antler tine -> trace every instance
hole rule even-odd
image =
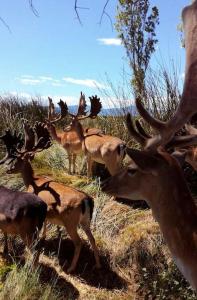
[[[53,123],[54,123],[62,119],[68,115],[68,108],[66,102],[62,102],[64,101],[60,99],[59,103],[58,101],[58,104],[60,108],[60,113],[56,115],[55,112],[55,108],[54,104],[52,100],[52,98],[48,97],[49,102],[48,115],[48,119],[46,119],[46,122]]]
[[[136,120],[135,123],[137,129],[140,134],[146,138],[146,139],[151,138],[151,135],[146,132],[142,126],[139,120]]]
[[[53,103],[52,98],[48,97],[49,102],[48,113],[48,120],[51,121],[52,120],[52,116],[53,116],[55,112],[55,108]]]
[[[34,128],[35,134],[36,132],[37,141],[33,148],[32,147],[32,152],[34,153],[39,152],[50,147],[51,145],[51,139],[50,134],[44,123],[38,122],[36,122]]]
[[[98,96],[97,95],[90,97],[89,97],[91,104],[91,108],[89,117],[91,118],[95,118],[100,112],[102,107],[102,102],[101,104],[100,98],[96,97]]]
[[[134,137],[136,141],[140,143],[143,147],[146,143],[146,138],[137,131],[134,126],[132,118],[130,113],[128,113],[126,119],[127,128],[128,128],[130,135]]]
[[[96,118],[99,113],[100,112],[102,107],[102,102],[101,104],[100,98],[96,97],[98,96],[96,94],[95,96],[89,97],[91,104],[90,113],[87,115],[83,117],[78,118],[78,120],[80,120],[88,118],[92,118],[92,119]]]
[[[79,102],[78,111],[76,116],[86,116],[87,112],[85,111],[87,107],[86,101],[85,98],[85,94],[83,94],[82,91],[80,97]]]
[[[34,147],[35,141],[35,134],[32,126],[30,126],[29,122],[27,120],[23,119],[22,121],[23,123],[23,127],[25,135],[25,138],[24,151],[32,151],[30,150]]]

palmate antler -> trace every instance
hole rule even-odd
[[[60,102],[58,104],[60,107],[60,112],[59,114],[55,114],[55,108],[54,104],[52,100],[52,98],[48,97],[49,102],[48,113],[48,119],[46,119],[46,122],[50,123],[54,123],[59,121],[68,115],[68,108],[66,102],[64,102],[64,101],[60,99]]]
[[[23,135],[19,134],[17,136],[16,131],[13,135],[10,130],[6,131],[5,135],[1,137],[0,137],[3,141],[6,147],[7,153],[4,159],[0,161],[1,164],[9,160],[9,163],[15,159],[16,158],[32,157],[36,153],[48,148],[51,146],[51,142],[50,135],[44,123],[36,122],[34,127],[30,126],[27,120],[23,120],[23,125],[25,136],[25,140],[22,140],[21,136]]]
[[[86,99],[85,101],[85,96],[81,91],[79,102],[77,114],[72,114],[74,113],[69,112],[67,104],[63,101],[61,99],[58,104],[60,108],[60,113],[56,115],[54,105],[51,98],[49,98],[49,103],[48,118],[46,121],[50,123],[54,123],[60,120],[69,115],[72,119],[82,120],[88,118],[94,118],[98,115],[101,110],[102,106],[100,99],[100,98],[97,97],[97,95],[90,97],[89,97],[91,105],[89,114],[87,114],[86,107],[87,109]]]
[[[146,111],[139,99],[136,99],[136,105],[139,112],[143,119],[147,121],[158,133],[158,134],[148,140],[146,144],[146,149],[156,149],[160,145],[164,146],[171,140],[176,132],[194,115],[197,111],[197,40],[196,36],[197,18],[197,0],[192,3],[194,4],[188,6],[184,8],[182,15],[185,38],[186,57],[185,78],[182,96],[180,102],[176,111],[174,115],[170,120],[166,122],[162,122],[152,117],[149,112]]]
[[[5,157],[0,161],[0,164],[2,164],[9,160],[11,161],[12,160],[16,158],[15,150],[16,148],[21,149],[24,143],[24,141],[22,138],[22,134],[19,134],[17,135],[16,131],[12,134],[10,130],[6,130],[5,134],[1,136],[0,137],[0,138],[4,143],[6,147],[6,152],[7,152]]]

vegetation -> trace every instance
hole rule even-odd
[[[93,253],[87,242],[84,243],[77,269],[75,274],[71,275],[66,274],[66,269],[71,260],[73,252],[72,242],[63,231],[59,242],[56,226],[49,225],[43,253],[40,258],[40,263],[38,268],[32,272],[32,265],[24,264],[18,260],[23,251],[23,243],[18,239],[12,240],[11,262],[3,259],[0,262],[0,299],[19,299],[23,300],[30,299],[91,299],[115,299],[119,300],[142,299],[197,299],[195,295],[171,260],[168,250],[162,238],[158,225],[154,220],[150,210],[136,209],[115,201],[100,191],[99,180],[87,182],[87,178],[83,176],[71,176],[66,173],[67,163],[65,153],[59,145],[55,144],[42,153],[37,154],[34,163],[36,174],[49,176],[60,182],[74,186],[87,192],[95,198],[95,208],[92,223],[93,230],[99,250],[102,266],[101,270],[94,269],[94,260]],[[24,189],[23,183],[20,176],[9,175],[1,168],[0,184],[19,189]],[[78,171],[81,164],[81,157],[78,161]],[[85,236],[81,230],[80,235],[86,240]]]
[[[159,23],[159,12],[156,6],[152,7],[151,11],[149,14],[150,6],[149,0],[134,0],[130,1],[126,0],[119,0],[118,11],[117,15],[116,28],[119,33],[119,35],[126,50],[126,53],[129,60],[129,64],[132,72],[132,77],[131,84],[134,90],[135,96],[140,96],[143,98],[145,95],[145,77],[146,73],[151,57],[155,50],[156,43],[158,42],[155,31],[156,27]]]

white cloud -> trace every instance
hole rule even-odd
[[[105,89],[108,87],[101,83],[100,83],[97,81],[93,79],[77,79],[69,77],[65,77],[62,79],[66,82],[78,85],[86,86],[92,88],[98,88]]]
[[[100,43],[98,44],[107,45],[120,46],[121,44],[121,40],[117,38],[99,38],[96,40]]]
[[[39,76],[39,79],[43,81],[53,81],[54,79],[52,77],[46,76]]]
[[[42,83],[42,80],[37,79],[23,78],[16,78],[21,84],[26,85],[37,85]]]

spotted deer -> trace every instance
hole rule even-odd
[[[47,209],[46,220],[51,223],[65,227],[75,246],[74,254],[71,265],[68,269],[68,273],[75,270],[79,258],[81,247],[81,240],[78,234],[77,229],[78,225],[80,224],[87,236],[93,249],[96,262],[96,267],[100,268],[100,263],[98,254],[98,250],[96,246],[95,241],[90,228],[90,224],[93,211],[94,203],[92,197],[81,191],[54,181],[53,180],[43,176],[35,176],[31,165],[31,161],[35,155],[35,154],[48,148],[51,144],[50,135],[45,125],[45,124],[37,122],[33,129],[26,120],[24,122],[25,141],[22,141],[16,138],[16,140],[9,130],[9,139],[8,136],[8,132],[4,135],[3,140],[6,146],[8,153],[6,156],[5,161],[9,167],[7,173],[21,173],[23,180],[28,192],[38,195],[47,205]],[[46,226],[45,228],[45,235],[46,233]],[[9,156],[9,162],[7,159]]]
[[[139,150],[127,148],[126,152],[132,160],[127,167],[104,182],[102,186],[103,191],[116,196],[127,198],[128,200],[145,199],[152,209],[154,216],[158,222],[162,233],[173,258],[179,269],[195,290],[197,290],[197,208],[188,188],[181,169],[176,159],[165,150],[165,146],[173,139],[175,132],[185,124],[197,110],[197,37],[197,0],[183,10],[183,22],[185,35],[186,51],[186,74],[182,96],[178,107],[173,117],[167,123],[156,120],[143,106],[141,102],[137,99],[136,103],[138,110],[141,115],[153,128],[157,129],[157,134],[145,140],[139,132],[134,126],[130,115],[127,116],[127,126],[130,133],[137,141],[141,143],[143,150]]]
[[[96,96],[89,97],[91,105],[90,106],[90,111],[87,115],[86,109],[87,105],[86,104],[85,95],[81,93],[77,115],[69,112],[68,108],[67,103],[62,101],[59,103],[62,117],[67,115],[71,117],[71,121],[70,125],[65,128],[68,133],[70,131],[75,133],[80,141],[82,146],[82,149],[87,157],[87,161],[88,177],[92,176],[92,167],[93,161],[100,163],[105,165],[111,175],[113,175],[120,170],[121,164],[125,154],[125,142],[118,138],[108,135],[103,134],[100,130],[95,128],[88,131],[84,129],[80,122],[81,121],[88,118],[93,119],[97,116],[100,111],[102,106],[99,98]]]

